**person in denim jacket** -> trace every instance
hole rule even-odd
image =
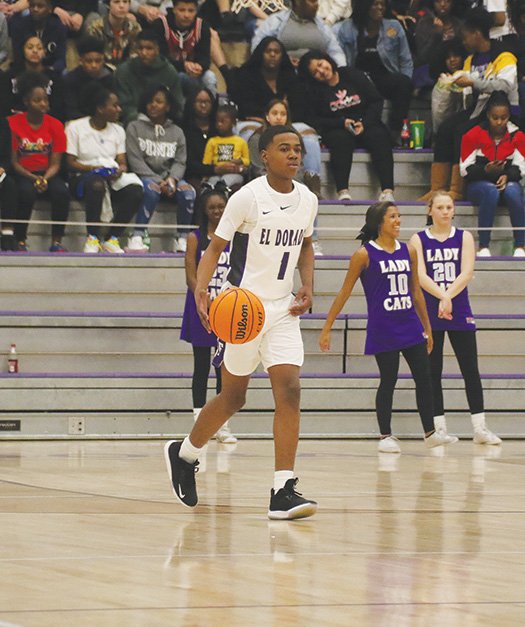
[[[391,102],[392,109],[389,124],[393,139],[398,140],[403,121],[407,117],[412,91],[413,60],[402,25],[395,19],[384,19],[386,8],[385,0],[364,0],[355,6],[352,17],[334,28],[337,34],[338,40],[345,52],[347,65],[361,70],[367,73],[382,96]]]
[[[342,49],[331,29],[325,25],[322,19],[317,16],[318,0],[292,0],[292,9],[278,12],[267,18],[255,32],[251,44],[252,53],[264,37],[274,37],[282,42],[293,63],[297,64],[301,56],[306,52],[313,49],[318,49],[332,57],[338,66],[346,66],[346,60]]]

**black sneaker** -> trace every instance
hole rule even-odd
[[[317,511],[317,502],[303,498],[301,494],[295,491],[295,486],[298,482],[298,478],[294,478],[286,481],[285,486],[276,492],[272,488],[268,517],[275,520],[297,519],[311,516]]]
[[[164,448],[164,455],[172,485],[173,492],[177,499],[184,505],[188,507],[195,507],[198,502],[198,498],[196,490],[195,474],[197,471],[199,462],[189,463],[178,457],[182,442],[178,441],[168,441]]]
[[[2,233],[0,240],[0,246],[2,251],[10,251],[12,252],[17,251],[18,245],[17,241],[13,234],[6,234]]]

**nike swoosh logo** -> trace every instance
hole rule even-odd
[[[279,208],[283,211],[291,207],[292,206],[287,206],[283,207],[281,207]]]
[[[181,491],[183,490],[179,490],[179,495],[181,499],[185,498],[186,495]]]
[[[270,211],[262,211],[263,216],[264,215],[268,215],[267,214],[271,213],[271,209]]]

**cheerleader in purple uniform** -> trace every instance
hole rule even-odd
[[[227,197],[222,191],[211,190],[202,194],[199,201],[200,217],[200,223],[199,228],[188,236],[185,260],[186,283],[188,287],[181,329],[181,339],[192,344],[194,359],[194,371],[192,381],[192,394],[194,419],[197,420],[201,409],[206,403],[206,394],[211,362],[211,350],[216,348],[217,339],[215,335],[207,332],[201,323],[197,313],[194,295],[197,278],[197,268],[202,254],[207,247],[223,213],[227,202]],[[215,272],[209,285],[208,291],[212,299],[217,295],[230,268],[228,245],[221,255]],[[232,434],[227,422],[216,434],[217,440],[222,443],[236,443],[238,439]],[[215,368],[218,394],[221,389],[221,373],[220,368]]]
[[[366,223],[358,237],[363,241],[363,246],[353,255],[342,287],[331,307],[319,341],[322,351],[330,350],[330,331],[334,321],[350,296],[356,282],[360,277],[365,292],[368,314],[365,353],[374,355],[380,372],[380,383],[376,396],[376,411],[381,435],[378,448],[380,452],[401,453],[397,438],[392,435],[391,422],[393,395],[398,376],[400,353],[405,357],[415,382],[417,405],[425,434],[425,443],[430,448],[458,440],[435,430],[433,418],[432,387],[428,354],[432,349],[432,332],[418,278],[416,252],[412,247],[398,241],[400,226],[400,216],[396,205],[390,202],[380,202],[369,207],[366,214]]]
[[[434,402],[434,423],[437,431],[448,439],[443,400],[442,379],[444,337],[447,332],[464,380],[474,433],[474,442],[478,444],[499,445],[502,439],[487,429],[485,422],[483,391],[479,372],[476,339],[476,327],[468,297],[468,284],[472,278],[476,254],[474,240],[470,233],[456,228],[452,224],[455,211],[453,199],[445,192],[436,192],[430,201],[428,212],[428,228],[413,235],[410,242],[417,252],[419,279],[426,302],[434,340],[434,345],[430,357]]]

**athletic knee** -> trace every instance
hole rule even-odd
[[[232,415],[237,412],[241,410],[244,406],[246,402],[246,391],[221,390],[221,396],[226,404],[227,411]]]

